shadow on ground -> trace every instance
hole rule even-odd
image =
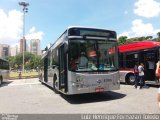
[[[160,83],[156,83],[155,81],[147,81],[146,84],[148,87],[152,87],[159,88],[160,87]],[[122,82],[119,84],[126,85],[127,85],[126,83]],[[135,86],[133,85],[128,85],[130,86]],[[139,84],[138,85],[139,87]]]
[[[82,104],[96,102],[108,101],[113,100],[120,99],[126,96],[126,94],[123,94],[111,91],[107,91],[109,92],[97,93],[91,93],[87,94],[73,95],[68,96],[61,94],[61,95],[66,101],[72,104]]]
[[[2,85],[0,86],[3,87],[10,85],[9,84],[13,82],[14,81],[3,81]]]

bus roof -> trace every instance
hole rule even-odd
[[[137,42],[130,43],[122,45],[121,45],[117,48],[119,48],[119,52],[123,53],[124,52],[134,51],[146,49],[157,47],[160,47],[160,42],[150,41],[139,41]]]
[[[93,27],[85,26],[69,26],[67,29],[67,30],[73,28],[79,28],[90,29],[101,30],[114,31],[112,30],[111,30],[104,28]]]

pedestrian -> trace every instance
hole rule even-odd
[[[158,84],[160,80],[160,61],[158,61],[156,65],[156,70],[155,72],[157,79]],[[160,86],[158,89],[157,99],[159,108],[160,108]]]
[[[22,75],[20,71],[19,73],[19,78],[20,80]]]
[[[138,67],[139,77],[140,85],[140,89],[145,85],[144,76],[144,65],[145,64],[141,63],[140,64]]]
[[[159,109],[160,107],[160,88],[158,88],[158,91],[157,98]]]
[[[134,67],[134,71],[135,83],[134,87],[137,88],[139,81],[139,76],[138,67],[139,65],[137,61]]]
[[[155,72],[157,79],[158,84],[160,80],[160,61],[158,61],[156,65],[156,70]]]

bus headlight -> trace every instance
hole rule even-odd
[[[83,86],[83,77],[79,76],[76,76],[76,79],[77,80],[73,81],[72,86],[77,87],[77,88]]]
[[[78,88],[80,85],[77,83],[72,83],[72,86]]]
[[[75,86],[75,83],[72,83],[72,86]]]
[[[78,83],[83,82],[83,77],[81,76],[77,76],[76,79],[77,84]]]
[[[80,76],[77,76],[76,78],[76,82],[80,82]]]

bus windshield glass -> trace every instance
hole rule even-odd
[[[68,59],[69,63],[68,64],[69,70],[74,71],[106,71],[117,70],[118,68],[118,58],[116,57],[118,53],[116,47],[117,49],[117,46],[116,41],[98,40],[77,40],[77,39],[75,40],[71,39],[73,40],[69,40],[69,49],[68,53],[69,57]]]

